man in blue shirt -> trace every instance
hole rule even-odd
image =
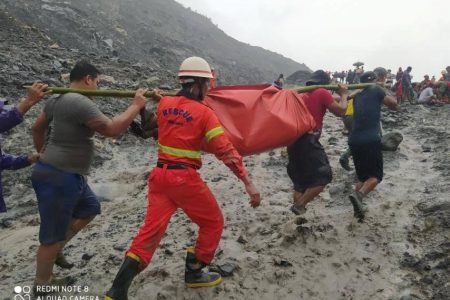
[[[408,100],[411,104],[413,100],[413,94],[412,90],[413,90],[411,79],[412,80],[410,73],[412,71],[412,67],[410,66],[408,66],[402,76],[403,96],[403,100]]]
[[[353,129],[349,138],[349,145],[353,158],[358,180],[355,188],[355,192],[349,197],[354,209],[354,214],[361,222],[364,218],[364,211],[362,207],[362,199],[380,183],[383,176],[383,162],[381,142],[381,130],[380,126],[381,106],[383,104],[394,110],[398,110],[398,106],[395,98],[387,95],[382,87],[386,81],[387,71],[383,68],[378,68],[371,72],[366,72],[361,77],[361,83],[377,83],[377,85],[370,86],[354,97],[353,103],[354,111],[354,118]]]

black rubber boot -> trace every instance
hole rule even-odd
[[[188,248],[187,251],[185,273],[185,283],[188,288],[209,287],[214,286],[218,284],[222,281],[222,277],[219,273],[211,272],[205,272],[202,270],[206,265],[196,259],[195,253],[193,248]]]
[[[351,169],[349,162],[349,159],[351,155],[350,149],[347,149],[340,157],[339,162],[342,168],[343,168],[348,171],[352,170]]]
[[[134,277],[139,273],[139,261],[131,257],[127,256],[124,261],[115,278],[112,286],[108,292],[106,293],[105,300],[128,300],[128,290]]]
[[[359,192],[354,192],[353,194],[349,196],[349,198],[353,206],[354,212],[354,216],[359,220],[357,221],[362,222],[365,216],[365,213],[362,202],[363,196],[363,194]]]

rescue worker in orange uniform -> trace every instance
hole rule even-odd
[[[223,216],[216,200],[207,186],[196,171],[201,167],[201,149],[213,153],[244,183],[246,191],[250,197],[250,205],[255,208],[260,204],[261,198],[259,193],[248,176],[241,157],[227,137],[214,111],[205,105],[202,101],[208,89],[208,82],[212,76],[210,67],[204,59],[197,57],[190,57],[181,64],[178,74],[182,89],[176,96],[166,96],[161,99],[157,110],[158,132],[158,162],[149,177],[148,207],[144,224],[126,254],[126,258],[105,298],[119,300],[127,299],[128,289],[134,277],[148,265],[164,234],[172,214],[180,207],[190,219],[199,226],[199,234],[194,248],[188,248],[185,267],[185,282],[187,287],[206,287],[219,284],[223,278],[217,273],[201,270],[212,261],[220,240],[223,228]]]

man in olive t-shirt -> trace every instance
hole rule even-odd
[[[84,175],[88,173],[92,160],[94,152],[93,140],[94,130],[84,125],[90,119],[101,117],[102,113],[92,100],[80,94],[73,93],[69,93],[48,100],[44,109],[44,113],[52,128],[48,136],[48,140],[42,153],[40,161],[64,171]]]
[[[100,211],[100,204],[87,183],[86,178],[93,156],[93,134],[97,132],[108,137],[114,137],[124,132],[139,112],[145,105],[147,100],[144,95],[146,90],[139,89],[136,93],[133,101],[126,111],[111,120],[101,113],[92,100],[79,94],[71,93],[55,97],[47,102],[42,113],[38,117],[33,127],[33,139],[37,151],[42,153],[41,160],[34,168],[32,175],[32,183],[36,193],[41,221],[40,225],[39,236],[40,245],[37,252],[37,264],[34,291],[35,296],[48,294],[48,286],[72,284],[68,278],[57,280],[52,277],[53,266],[57,257],[66,243],[92,220]],[[70,73],[70,87],[78,89],[97,89],[99,71],[92,65],[85,61],[79,61]],[[64,266],[64,262],[59,262],[58,265]]]

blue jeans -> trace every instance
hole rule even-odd
[[[41,163],[37,163],[34,167],[31,178],[33,187],[37,196],[39,212],[41,221],[40,225],[39,238],[41,244],[47,245],[66,240],[66,235],[72,219],[84,219],[92,217],[100,213],[100,204],[95,195],[88,185],[84,176],[78,174],[66,172],[55,168],[49,165]]]

